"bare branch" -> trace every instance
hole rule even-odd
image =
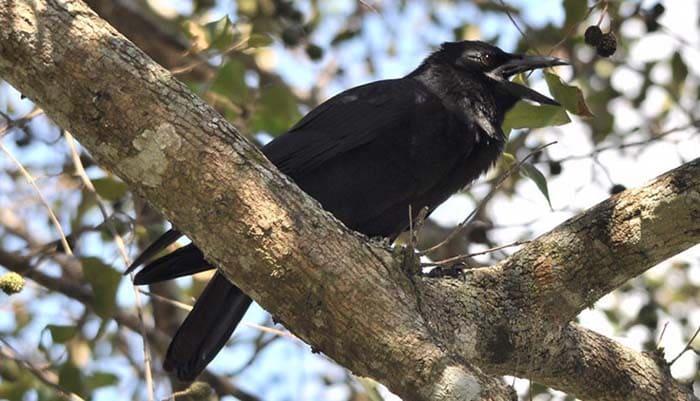
[[[72,255],[71,248],[67,240],[61,225],[48,202],[37,185],[35,179],[13,155],[7,147],[0,141],[0,148],[6,155],[17,167],[21,173],[36,192],[40,201],[46,209],[51,220],[59,235],[63,248],[68,255]]]
[[[6,344],[0,347],[0,356],[13,361],[24,368],[46,385],[54,389],[56,395],[61,399],[65,401],[84,401],[84,399],[79,396],[60,387],[58,383],[58,376],[56,373],[39,368],[32,363],[20,357],[4,340],[0,338],[1,343],[2,342]]]

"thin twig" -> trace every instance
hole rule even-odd
[[[521,160],[512,166],[500,177],[498,181],[481,201],[476,206],[464,220],[457,225],[453,231],[449,234],[439,243],[419,252],[421,256],[426,255],[434,251],[450,242],[454,238],[463,230],[471,220],[481,209],[495,194],[505,181],[513,174],[518,171],[525,162],[533,156],[550,146],[558,142],[554,141],[540,146],[533,150]]]
[[[504,245],[493,247],[479,252],[468,254],[464,254],[448,258],[435,262],[431,262],[421,263],[421,267],[425,267],[442,266],[452,263],[471,258],[471,257],[478,256],[495,252],[506,248],[518,246],[527,244],[531,242],[531,240],[523,240],[517,241]]]
[[[695,332],[689,340],[683,350],[674,358],[670,361],[668,365],[671,366],[686,352],[690,350],[693,350],[692,345],[695,339],[700,333],[700,325],[696,330]]]
[[[412,240],[413,243],[412,246],[415,250],[417,248],[418,238],[422,231],[425,222],[429,213],[429,208],[426,206],[421,209],[417,215],[414,224],[413,231],[414,229]]]
[[[26,360],[18,356],[17,353],[9,343],[4,338],[0,338],[0,341],[6,345],[0,348],[0,356],[6,359],[13,361],[31,373],[35,377],[43,383],[55,390],[58,397],[66,401],[84,401],[84,399],[79,396],[60,387],[58,383],[57,384],[58,379],[56,374],[52,372],[48,372],[44,369],[38,367]]]
[[[69,255],[73,255],[71,248],[67,240],[63,230],[56,216],[31,175],[24,167],[12,154],[8,148],[0,141],[0,148],[17,167],[21,173],[30,184],[36,192],[40,200],[45,207],[53,224],[56,228],[59,234],[65,253]]]
[[[191,305],[169,298],[162,295],[145,290],[141,289],[138,289],[139,293],[158,300],[176,307],[185,311],[190,312],[193,308]]]
[[[408,206],[409,229],[409,238],[410,236],[409,244],[414,250],[416,242],[414,240],[415,236],[414,229],[413,217],[412,206],[410,203]]]
[[[520,27],[510,12],[507,5],[504,0],[499,0],[500,3],[503,7],[504,11],[509,19],[515,27],[517,30],[525,40],[530,48],[534,48],[531,43],[529,39],[525,33]]]
[[[12,119],[8,116],[3,113],[2,117],[7,120],[6,124],[0,128],[0,137],[9,131],[9,129],[17,127],[22,127],[29,121],[35,117],[43,114],[43,110],[38,108],[34,108],[33,110],[21,117],[17,119]]]
[[[378,10],[372,5],[367,2],[368,1],[362,0],[357,1],[362,5],[366,7],[370,10],[377,14],[380,14]]]
[[[139,289],[138,291],[143,294],[150,297],[154,298],[160,301],[174,306],[188,312],[191,311],[193,307],[190,305],[146,290]],[[270,333],[282,337],[287,337],[295,340],[302,341],[290,332],[271,328],[269,327],[243,321],[239,324],[249,327],[262,331]]]
[[[178,75],[186,73],[203,64],[208,62],[207,56],[200,54],[201,57],[197,60],[193,62],[179,67],[175,67],[170,69],[171,74]],[[247,36],[242,38],[238,42],[234,43],[227,48],[218,53],[218,55],[223,56],[233,52],[241,48],[242,46],[247,44],[251,36]]]
[[[650,138],[638,141],[623,143],[624,144],[609,145],[596,148],[587,154],[567,156],[567,157],[555,160],[546,160],[541,162],[553,162],[558,163],[575,160],[591,158],[602,152],[612,150],[619,150],[631,147],[641,146],[663,139],[664,137],[679,131],[696,127],[700,124],[700,120],[694,120],[687,124],[668,129]],[[627,135],[635,131],[626,134]]]
[[[293,339],[303,343],[298,337],[294,336],[291,332],[287,331],[280,330],[244,321],[244,322],[239,323],[245,326],[256,329],[261,331],[270,333],[280,337],[285,337]]]
[[[596,26],[600,27],[601,24],[605,16],[606,14],[607,16],[608,5],[607,0],[604,5],[604,7],[598,20]]]
[[[68,131],[64,131],[65,138],[71,152],[71,156],[77,173],[87,190],[92,194],[105,222],[107,228],[114,240],[126,267],[130,265],[130,261],[123,238],[121,237],[112,223],[108,212],[102,200],[86,172],[72,136]],[[148,392],[148,400],[152,401],[155,399],[153,378],[151,366],[151,354],[147,339],[147,331],[144,323],[143,314],[143,307],[139,293],[133,283],[133,276],[132,278],[132,287],[135,297],[135,304],[140,325],[140,329],[143,342],[144,364],[144,378]]]
[[[659,348],[660,345],[664,335],[668,326],[669,322],[664,323],[664,324],[661,332],[656,343],[656,348]]]

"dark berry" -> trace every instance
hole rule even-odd
[[[562,170],[562,165],[560,162],[556,161],[550,161],[548,164],[550,175],[555,176],[561,174]]]
[[[276,11],[277,15],[284,17],[288,17],[289,16],[295,11],[294,6],[292,2],[285,1],[281,1],[276,4]]]
[[[654,5],[654,6],[651,10],[651,14],[657,17],[661,16],[665,11],[665,7],[660,3],[658,3]]]
[[[609,191],[611,195],[614,195],[618,193],[622,192],[626,190],[626,188],[624,185],[620,184],[614,184],[610,189]]]
[[[290,13],[289,18],[290,20],[295,22],[300,23],[302,22],[304,18],[304,14],[300,11],[295,9]]]
[[[484,244],[489,244],[489,239],[487,233],[487,229],[488,227],[484,224],[475,224],[472,229],[468,231],[468,238],[470,242]]]
[[[28,145],[32,142],[31,137],[28,135],[24,134],[15,139],[15,142],[16,146],[20,147],[24,147]]]
[[[616,50],[617,46],[617,41],[615,36],[612,32],[608,32],[601,37],[600,42],[596,46],[597,54],[602,57],[608,57],[614,54]]]
[[[660,27],[659,23],[658,23],[657,19],[651,16],[647,15],[645,18],[645,24],[647,32],[653,32],[657,31]]]
[[[658,3],[644,14],[644,21],[646,26],[647,32],[655,32],[660,28],[660,24],[658,22],[658,18],[665,12],[665,8],[662,4]]]
[[[637,319],[639,323],[652,329],[656,328],[658,324],[658,306],[653,301],[641,307],[638,313]]]
[[[602,38],[603,34],[600,28],[596,25],[590,25],[586,30],[584,34],[585,43],[595,47],[599,43],[601,38]]]
[[[286,46],[294,46],[298,45],[301,40],[301,33],[296,29],[292,27],[288,27],[283,30],[281,36],[282,40]]]
[[[305,49],[306,52],[310,59],[314,60],[315,61],[321,59],[323,56],[323,49],[320,47],[316,45],[312,44],[308,44]]]

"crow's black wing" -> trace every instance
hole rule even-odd
[[[347,90],[328,100],[311,111],[286,133],[275,139],[263,148],[263,152],[282,172],[293,177],[297,175],[313,169],[345,152],[372,141],[394,129],[398,124],[427,109],[431,108],[429,102],[425,101],[429,95],[422,85],[411,79],[394,79],[375,82]]]
[[[415,213],[425,206],[432,208],[436,205],[425,205],[415,202],[426,198],[421,194],[443,190],[434,186],[447,174],[454,170],[458,159],[469,153],[473,146],[473,139],[455,115],[449,112],[438,97],[429,91],[421,82],[408,78],[376,82],[348,90],[332,98],[311,112],[289,131],[265,146],[263,152],[282,171],[350,228],[370,236],[394,237],[408,226],[409,205]]]

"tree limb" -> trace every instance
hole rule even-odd
[[[588,400],[685,400],[696,399],[662,369],[649,376],[648,368],[623,372],[635,383],[647,380],[670,389],[662,397],[637,397],[638,391],[620,393],[607,381],[591,387],[574,366],[556,358],[579,348],[592,378],[618,374],[619,363],[610,363],[609,354],[587,347],[587,339],[599,337],[567,323],[579,308],[613,288],[604,280],[589,279],[581,302],[569,293],[579,294],[565,285],[581,280],[564,272],[577,272],[576,260],[556,259],[556,268],[527,255],[563,255],[563,245],[544,247],[552,242],[535,241],[502,264],[473,270],[465,281],[427,279],[414,276],[415,260],[351,232],[283,176],[226,121],[79,1],[59,0],[0,0],[0,75],[44,108],[57,124],[71,131],[101,164],[124,179],[203,249],[208,258],[228,277],[287,326],[292,332],[358,374],[374,377],[407,400],[510,400],[514,394],[498,379],[489,374],[515,372]],[[613,278],[618,283],[698,241],[700,234],[695,222],[683,227],[687,239],[664,243],[665,250],[647,250],[647,259]],[[611,253],[623,251],[622,259],[627,264],[639,263],[634,252],[651,243],[645,238],[646,229],[659,236],[659,220],[640,215],[641,240],[626,251],[625,235],[608,244]],[[554,232],[565,233],[568,226],[577,235],[594,222],[611,216],[597,215],[601,210],[622,210],[614,207],[633,200],[627,193],[610,200],[612,209],[595,209],[568,222]],[[697,200],[698,179],[664,194],[679,201],[659,200],[670,203],[671,210]],[[617,355],[638,359],[649,367],[649,357],[626,349]],[[696,179],[698,175],[698,161],[681,168]],[[571,252],[590,251],[574,241]],[[542,365],[520,363],[535,358]],[[649,208],[651,214],[667,209]],[[685,220],[675,224],[676,233]]]

